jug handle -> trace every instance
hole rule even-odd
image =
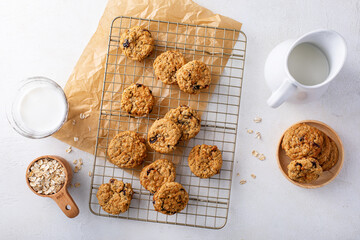
[[[289,97],[293,94],[297,87],[287,79],[285,79],[279,88],[276,91],[275,90],[267,101],[267,103],[270,107],[275,108],[276,108],[286,101]]]

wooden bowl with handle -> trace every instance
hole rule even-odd
[[[287,167],[291,160],[285,153],[281,146],[282,141],[285,134],[282,135],[278,144],[277,155],[277,159],[278,165],[281,171],[286,178],[291,182],[296,185],[304,188],[308,188],[308,189],[321,187],[329,183],[336,178],[340,171],[343,165],[344,159],[344,150],[343,145],[340,138],[337,134],[331,127],[324,123],[319,121],[313,120],[305,120],[295,123],[294,125],[301,123],[304,123],[313,127],[315,127],[320,130],[324,133],[335,142],[339,152],[338,161],[329,171],[324,171],[321,175],[316,181],[308,183],[300,183],[290,179],[288,175],[288,171]]]
[[[71,196],[68,192],[67,188],[70,183],[71,183],[72,175],[72,170],[69,164],[64,158],[57,156],[50,155],[46,155],[37,158],[32,161],[29,165],[26,171],[26,181],[28,186],[32,192],[39,196],[44,197],[48,197],[54,200],[67,217],[72,218],[76,217],[79,213],[79,209],[78,207]],[[30,183],[28,179],[29,177],[30,167],[37,161],[41,159],[45,159],[46,158],[53,159],[57,161],[64,167],[65,171],[65,175],[66,177],[64,185],[62,187],[57,193],[49,195],[41,194],[37,193],[30,185]]]

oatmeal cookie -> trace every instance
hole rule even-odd
[[[151,148],[158,152],[163,153],[168,153],[174,150],[180,139],[181,135],[181,131],[178,127],[173,121],[163,118],[155,121],[150,128],[148,134],[148,142]]]
[[[222,165],[222,156],[220,150],[215,146],[208,145],[202,144],[204,145],[198,145],[193,148],[190,153],[188,159],[188,164],[192,173],[201,178],[208,178],[220,172]]]
[[[322,132],[316,128],[308,125],[304,123],[300,123],[293,126],[286,131],[283,138],[282,143],[282,147],[285,151],[288,156],[292,159],[300,159],[304,157],[312,157],[316,158],[320,153],[324,142],[324,138]]]
[[[145,139],[135,132],[129,131],[124,131],[116,135],[111,141],[109,145],[107,153],[108,155],[108,160],[119,167],[124,168],[131,168],[135,167],[139,165],[143,162],[147,155]]]
[[[330,141],[330,152],[329,156],[326,161],[321,164],[320,164],[323,169],[323,171],[327,171],[331,169],[337,163],[339,156],[339,152],[336,144],[331,138]]]
[[[324,140],[323,147],[322,145],[321,152],[319,154],[316,158],[321,166],[329,159],[331,151],[331,146],[330,139],[326,134],[322,133]]]
[[[184,65],[186,61],[184,57],[180,52],[171,50],[172,51],[167,51],[158,56],[155,60],[153,64],[154,71],[157,79],[162,81],[163,83],[167,84],[171,84],[176,83],[176,72]]]
[[[176,171],[174,165],[171,161],[164,159],[159,159],[143,168],[140,174],[140,182],[143,187],[152,193],[155,193],[163,184],[167,182],[171,182],[175,181],[176,173]]]
[[[201,118],[199,114],[195,110],[190,107],[182,105],[175,109],[171,109],[164,117],[172,121],[179,127],[182,132],[182,136],[181,139],[184,140],[188,140],[194,137],[199,133],[201,125]]]
[[[150,55],[154,48],[154,40],[149,30],[144,28],[140,26],[136,26],[129,29],[127,30],[121,35],[120,40],[120,47],[123,53],[129,58],[133,60],[141,61],[145,58]]]
[[[146,116],[152,111],[155,100],[150,89],[142,84],[136,83],[137,84],[132,84],[123,91],[121,101],[121,109],[131,115],[140,116]]]
[[[318,161],[314,158],[303,158],[303,159],[291,161],[289,165],[288,166],[288,176],[293,180],[297,182],[304,183],[308,183],[314,181],[319,178],[323,171]]]
[[[188,194],[181,184],[176,182],[170,182],[162,185],[158,191],[154,194],[153,201],[154,206],[155,210],[164,214],[171,215],[172,215],[181,211],[185,208],[187,204],[189,199],[189,195]]]
[[[202,62],[196,60],[192,60],[194,61],[189,62],[181,67],[177,72],[176,75],[177,82],[181,90],[187,93],[193,94],[197,94],[201,91],[200,90],[208,88],[211,82],[211,75],[210,70],[206,64]]]
[[[109,183],[105,183],[100,186],[97,192],[96,196],[100,205],[104,211],[114,215],[125,212],[129,209],[133,194],[133,190],[130,183],[124,183],[123,181],[114,179],[110,179]]]

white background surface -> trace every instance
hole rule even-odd
[[[93,160],[92,155],[75,150],[69,155],[65,153],[67,145],[55,139],[31,140],[20,136],[9,127],[4,112],[1,110],[0,147],[1,158],[0,175],[0,239],[128,239],[248,239],[360,239],[360,156],[359,152],[360,114],[360,86],[359,82],[360,48],[360,2],[353,0],[344,1],[334,0],[300,0],[296,1],[280,0],[227,0],[200,0],[196,2],[216,12],[243,22],[243,30],[248,36],[248,46],[240,113],[239,128],[228,224],[222,230],[211,230],[99,217],[91,214],[88,208],[90,179],[87,175]],[[0,102],[5,102],[10,85],[27,77],[40,75],[49,77],[64,86],[77,60],[96,28],[107,2],[96,0],[32,0],[0,1]],[[316,28],[330,28],[342,34],[348,42],[348,58],[344,69],[319,101],[306,105],[295,105],[285,104],[275,110],[267,107],[266,100],[270,93],[264,81],[263,68],[267,54],[276,44],[286,39],[297,37]],[[333,127],[341,137],[345,148],[345,164],[339,176],[327,186],[313,190],[302,189],[288,182],[279,171],[275,157],[276,145],[281,133],[290,125],[302,119],[314,119],[323,121]],[[68,220],[52,200],[36,196],[26,186],[24,177],[27,164],[36,157],[45,154],[56,154],[71,160],[82,157],[85,163],[83,168],[75,177],[73,182],[81,182],[81,187],[69,190],[80,209],[80,216]],[[264,138],[260,141],[245,132],[247,127],[261,132]],[[268,157],[265,161],[258,161],[250,155],[254,148]],[[256,115],[263,118],[263,123],[255,124],[252,120]],[[247,179],[247,184],[239,184],[240,179]],[[255,180],[250,177],[252,173],[258,175]]]

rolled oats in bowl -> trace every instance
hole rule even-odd
[[[66,175],[64,166],[61,163],[54,159],[48,158],[43,158],[33,163],[33,164],[29,169],[28,175],[27,173],[29,184],[33,190],[39,194],[47,195],[51,195],[57,193],[62,188],[65,183],[66,179]]]

